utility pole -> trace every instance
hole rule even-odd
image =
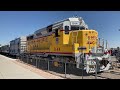
[[[99,41],[99,44],[98,44],[100,47],[100,37],[98,41]]]
[[[103,43],[102,42],[103,53],[104,51],[104,39],[102,39]]]
[[[106,39],[106,50],[108,48],[107,45],[108,44]]]

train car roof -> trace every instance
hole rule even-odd
[[[36,30],[34,33],[36,33],[46,30],[47,27],[57,25],[55,24],[61,23],[65,21],[80,21],[78,20],[82,19],[82,17],[71,17],[69,18],[55,22],[52,24],[51,24],[46,27]]]

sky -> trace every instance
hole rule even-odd
[[[83,18],[86,24],[88,25],[89,29],[93,29],[97,31],[100,38],[103,38],[108,41],[109,47],[113,48],[118,47],[120,47],[120,30],[119,32],[120,26],[120,11],[0,11],[0,44],[5,45],[5,44],[9,44],[10,41],[21,36],[26,36],[33,33],[37,30],[41,28],[45,27],[55,22],[71,17],[76,16],[76,15]]]

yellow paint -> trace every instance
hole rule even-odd
[[[57,37],[58,42],[56,42],[56,38],[54,32],[53,34],[49,36],[36,39],[35,39],[28,41],[27,42],[27,49],[28,53],[41,52],[53,52],[68,53],[78,53],[82,51],[78,51],[78,47],[86,46],[84,47],[88,48],[83,52],[88,53],[89,51],[89,46],[91,50],[91,48],[96,46],[98,35],[97,31],[93,30],[79,30],[69,31],[69,34],[65,34],[65,32],[64,31],[60,31],[59,29],[59,37]],[[88,41],[92,43],[92,44],[89,45],[88,43],[87,45]],[[90,40],[89,38],[90,36]]]

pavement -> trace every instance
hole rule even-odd
[[[114,61],[112,62],[117,61],[118,61],[115,56],[111,56],[111,61]]]
[[[37,69],[33,67],[32,67],[29,65],[22,63],[21,64],[18,60],[17,62],[17,59],[13,59],[6,57],[2,55],[0,55],[0,79],[64,79],[60,77],[49,73],[42,71],[44,70]],[[106,78],[113,79],[120,79],[120,69],[118,68],[119,69],[111,70],[113,71],[109,70],[106,72],[104,72],[97,74],[97,79],[108,79]],[[67,74],[67,78],[76,79],[82,79],[82,77],[80,76],[76,76],[69,74]],[[95,76],[93,75],[89,75],[91,76],[84,76],[84,79],[95,79]],[[111,57],[112,60],[110,61],[116,61],[116,58],[115,57]],[[63,75],[64,77],[64,74]]]
[[[3,56],[4,55],[0,55],[0,79],[46,79],[46,78],[35,73],[31,71],[30,70],[18,65],[11,61],[15,60],[17,59],[13,59]]]

